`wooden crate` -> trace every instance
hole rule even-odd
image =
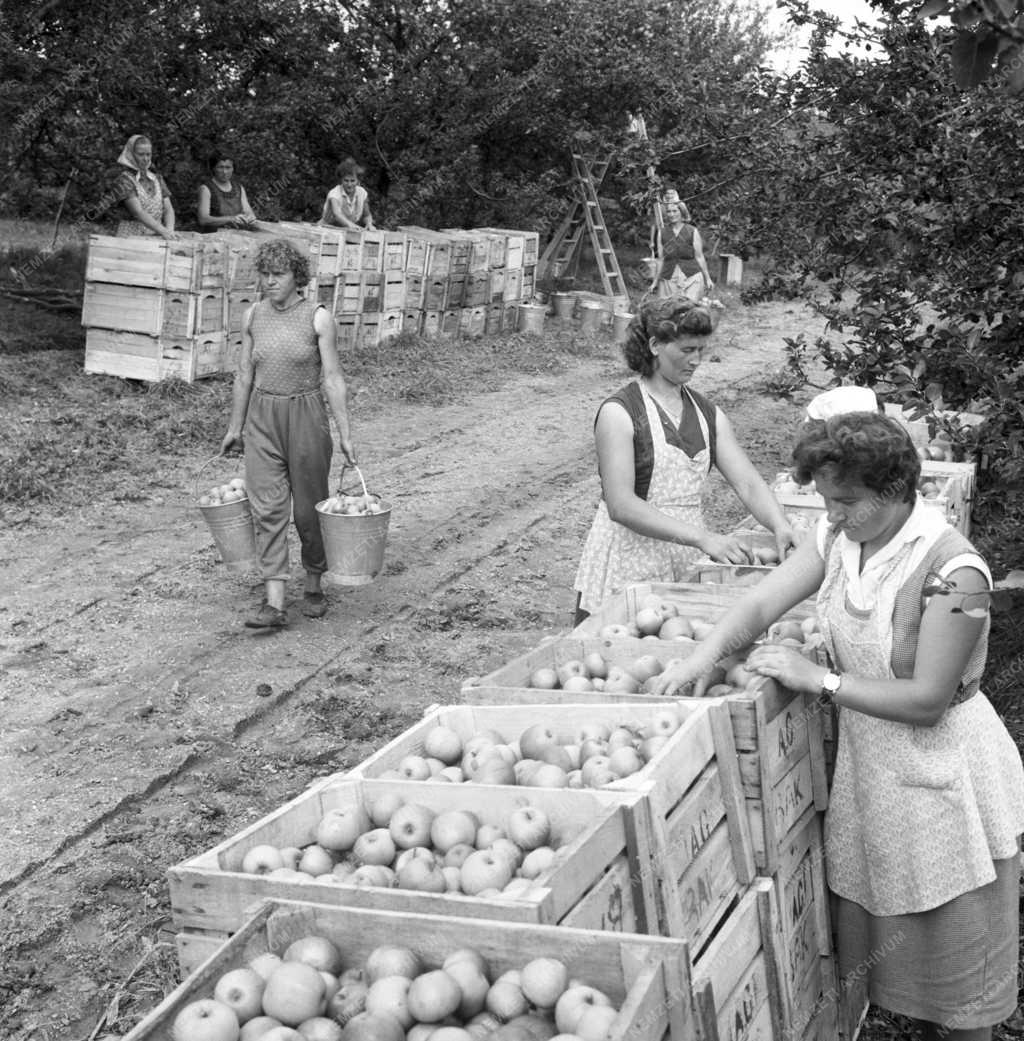
[[[604,601],[601,606],[573,630],[573,635],[579,637],[597,637],[601,629],[610,624],[629,624],[634,622],[641,605],[647,596],[654,596],[676,607],[681,615],[716,622],[744,596],[744,589],[727,586],[715,586],[708,583],[635,583]],[[815,615],[815,603],[809,599],[782,615],[783,619],[802,621]],[[694,641],[680,641],[688,644]]]
[[[368,272],[364,271],[361,276],[361,314],[372,313],[382,310],[383,296],[383,274],[379,272]]]
[[[427,338],[436,338],[440,336],[442,312],[436,309],[423,310],[422,335]]]
[[[361,272],[345,271],[340,274],[337,279],[333,308],[335,315],[357,315],[362,310],[363,292],[363,276]]]
[[[459,335],[461,314],[461,308],[447,308],[441,312],[441,322],[438,335],[444,338],[454,338]]]
[[[490,293],[490,272],[485,271],[471,271],[467,276],[464,287],[463,304],[468,307],[482,307],[488,305]]]
[[[259,283],[259,275],[255,267],[256,257],[260,245],[269,239],[268,232],[248,231],[219,230],[212,236],[223,243],[225,254],[225,270],[224,287],[229,290],[255,290]]]
[[[423,309],[430,311],[441,311],[445,310],[448,291],[448,277],[430,273],[424,280]]]
[[[245,316],[248,310],[257,300],[257,293],[250,289],[231,289],[226,294],[226,332],[229,337],[241,333]]]
[[[522,268],[518,268],[506,267],[503,297],[505,303],[519,302],[522,298]]]
[[[459,328],[461,335],[472,338],[476,338],[484,335],[486,320],[486,307],[480,306],[478,307],[463,307],[460,312],[460,319]]]
[[[361,236],[362,241],[361,248],[361,259],[360,264],[362,272],[381,272],[383,268],[385,237],[386,233],[382,231],[362,231]]]
[[[404,318],[402,310],[385,310],[380,314],[379,337],[381,343],[400,334],[403,330],[403,320]]]
[[[491,304],[503,304],[505,299],[504,295],[506,275],[505,269],[503,268],[493,268],[489,270],[488,298]]]
[[[185,337],[200,333],[224,333],[224,289],[204,290],[200,292],[183,292],[87,281],[84,288],[82,324],[87,327],[160,336]]]
[[[463,233],[453,233],[449,231],[445,233],[451,235],[451,242],[450,277],[458,276],[464,279],[469,272],[472,243]]]
[[[393,272],[404,273],[407,249],[407,236],[400,232],[385,232],[382,253],[382,268],[384,272]]]
[[[457,274],[453,273],[449,275],[448,280],[445,297],[445,309],[454,309],[464,307],[464,300],[466,289],[466,278],[465,274]]]
[[[644,932],[659,919],[645,896],[642,851],[649,855],[650,837],[635,832],[633,824],[644,816],[633,807],[644,798],[641,793],[586,791],[489,786],[484,797],[477,786],[355,779],[338,776],[326,780],[209,851],[170,868],[168,875],[173,921],[188,939],[183,969],[190,970],[198,953],[209,951],[242,925],[247,907],[262,898],[306,899],[334,906],[358,906],[375,909],[634,932]],[[513,809],[529,804],[544,810],[551,822],[553,844],[564,852],[552,869],[524,895],[487,898],[456,893],[425,893],[411,890],[288,880],[245,874],[238,870],[247,851],[258,845],[304,846],[314,841],[317,826],[326,810],[370,803],[384,793],[394,793],[433,810],[470,809],[483,823],[501,826]]]
[[[504,258],[501,264],[494,266],[504,266],[510,269],[516,268],[520,269],[526,264],[536,264],[539,253],[539,233],[527,232],[520,230],[485,227],[473,230],[504,237]]]
[[[519,306],[517,303],[506,303],[502,303],[502,319],[501,332],[514,332],[518,329]]]
[[[708,947],[692,961],[691,975],[698,1034],[702,1041],[790,1041],[776,939],[779,932],[779,914],[776,891],[771,879],[759,878],[750,886],[737,907],[728,917]]]
[[[895,420],[906,429],[914,444],[919,447],[926,447],[933,439],[927,417],[913,419],[898,403],[888,403],[883,406],[885,415]],[[953,421],[961,427],[972,427],[980,425],[986,417],[977,413],[948,410],[935,412],[935,418]]]
[[[427,263],[429,251],[429,243],[424,239],[412,234],[407,234],[406,255],[404,270],[409,275],[424,275],[427,270]]]
[[[536,265],[526,265],[523,269],[521,292],[523,300],[529,300],[533,298],[536,290]]]
[[[228,255],[226,244],[215,238],[199,234],[181,233],[178,240],[170,242],[156,236],[121,237],[91,234],[88,241],[85,281],[186,292],[223,288],[226,280]]]
[[[345,241],[345,232],[341,229],[323,227],[311,242],[311,250],[317,262],[310,267],[310,274],[320,282],[326,282],[332,284],[343,268]]]
[[[373,948],[398,942],[419,954],[427,970],[438,968],[448,954],[459,948],[473,948],[486,959],[492,979],[542,956],[563,960],[571,977],[604,991],[620,1010],[608,1038],[612,1041],[696,1041],[690,994],[689,965],[685,943],[677,940],[558,927],[319,905],[299,900],[269,900],[253,910],[232,938],[202,958],[184,959],[194,967],[184,982],[122,1039],[126,1041],[172,1041],[171,1027],[178,1012],[189,1002],[212,996],[217,979],[230,969],[242,967],[256,956],[268,952],[280,954],[295,940],[315,934],[335,941],[344,956],[344,968],[360,968]]]
[[[502,329],[503,309],[501,304],[491,304],[485,308],[485,333],[488,335],[496,335],[500,333]]]
[[[402,329],[403,332],[414,334],[421,334],[423,327],[423,311],[418,309],[407,309],[403,312]]]
[[[362,231],[354,229],[345,229],[338,267],[338,274],[355,273],[362,271]]]
[[[91,328],[86,330],[85,372],[153,382],[174,378],[190,382],[225,370],[227,363],[226,337],[223,332],[202,334],[183,338],[153,336],[137,333]]]
[[[358,345],[359,325],[359,316],[355,314],[336,315],[337,339],[338,350],[352,350]]]
[[[425,281],[423,275],[405,274],[405,308],[422,310],[424,306],[425,288]]]
[[[377,312],[360,314],[359,318],[356,341],[358,347],[367,348],[380,344],[381,330],[381,314]]]
[[[387,311],[402,310],[406,305],[406,277],[402,271],[384,271],[383,276],[382,299],[382,310]]]
[[[350,772],[349,776],[372,779],[397,768],[406,755],[423,755],[426,736],[439,725],[451,728],[465,741],[482,730],[494,730],[511,743],[529,726],[541,721],[566,737],[576,734],[584,724],[603,723],[612,728],[625,721],[647,725],[665,704],[673,704],[685,721],[641,771],[600,788],[601,793],[630,792],[646,796],[634,809],[645,817],[633,825],[639,847],[648,847],[650,855],[641,855],[640,881],[648,904],[658,906],[658,932],[684,939],[699,950],[754,875],[752,849],[728,713],[724,703],[711,699],[689,699],[673,702],[663,698],[660,704],[647,704],[463,705],[438,708]],[[467,785],[478,792],[481,786]]]

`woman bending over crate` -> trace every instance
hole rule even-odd
[[[353,158],[346,158],[337,167],[338,184],[329,191],[324,205],[321,223],[325,225],[354,229],[375,230],[366,189],[359,183],[364,171]]]
[[[351,465],[356,461],[350,438],[346,387],[336,350],[334,318],[326,308],[303,298],[299,291],[310,280],[306,258],[287,240],[277,239],[260,245],[256,260],[264,298],[246,313],[228,431],[222,441],[221,453],[244,449],[246,485],[253,513],[266,595],[257,613],[244,624],[253,629],[274,629],[286,626],[285,586],[289,577],[288,528],[291,515],[299,536],[305,577],[302,611],[307,617],[321,617],[328,609],[321,583],[327,564],[315,505],[329,496],[328,481],[333,449],[327,403],[337,425],[341,451]]]
[[[137,134],[129,138],[117,160],[118,166],[114,181],[113,192],[123,211],[123,218],[119,221],[116,232],[119,237],[139,235],[158,235],[169,241],[176,240],[175,213],[170,192],[164,178],[152,168],[153,147],[150,138]]]
[[[702,554],[725,563],[749,563],[739,537],[714,533],[705,526],[700,502],[713,464],[754,516],[774,533],[781,558],[793,545],[793,531],[775,497],[740,446],[726,415],[687,385],[704,356],[712,326],[710,312],[683,297],[645,302],[630,324],[623,350],[627,364],[639,377],[604,402],[599,408],[594,428],[603,495],[584,548],[574,584],[578,592],[576,624],[595,611],[605,599],[631,583],[652,581],[675,582],[686,580],[692,565]]]
[[[669,669],[658,680],[658,693],[673,693],[698,680],[746,634],[763,632],[787,610],[816,592],[819,623],[833,667],[826,668],[781,645],[762,645],[749,654],[746,667],[797,691],[814,694],[838,707],[839,737],[826,831],[827,880],[836,898],[838,957],[842,981],[867,983],[869,1000],[880,1007],[922,1021],[925,1038],[982,1041],[1017,1005],[1019,837],[1024,830],[1024,769],[1014,742],[979,687],[987,656],[991,575],[971,544],[917,496],[920,459],[908,434],[895,421],[870,411],[808,421],[793,451],[798,480],[814,481],[828,508],[815,533],[728,613],[687,661]]]
[[[208,161],[210,176],[198,186],[197,213],[200,230],[207,233],[223,228],[246,230],[257,220],[248,200],[244,186],[234,178],[234,163],[232,158],[224,152],[215,152]]]

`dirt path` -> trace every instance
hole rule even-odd
[[[336,591],[328,617],[312,622],[293,610],[291,629],[268,637],[251,635],[240,624],[259,596],[259,586],[216,565],[207,530],[186,501],[199,459],[183,459],[135,505],[103,503],[58,520],[37,519],[0,533],[0,560],[8,580],[0,611],[0,813],[6,825],[0,852],[0,1035],[13,1041],[87,1038],[112,995],[120,1002],[109,1023],[123,1029],[168,981],[170,959],[156,959],[123,991],[119,982],[152,944],[170,940],[164,871],[282,803],[317,777],[352,766],[436,702],[458,702],[460,684],[569,627],[575,564],[599,494],[590,430],[595,405],[627,375],[612,346],[605,361],[585,361],[545,378],[515,379],[499,392],[471,396],[454,407],[361,409],[354,429],[367,482],[395,502],[385,579],[357,590]],[[799,409],[763,395],[763,376],[782,361],[782,336],[817,325],[806,312],[779,304],[740,309],[718,329],[718,357],[704,365],[695,384],[726,408],[757,466],[768,476],[780,467]],[[721,527],[739,520],[743,507],[716,482],[709,495],[708,516]]]

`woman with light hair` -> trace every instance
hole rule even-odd
[[[652,252],[659,265],[653,277],[651,292],[659,298],[684,297],[699,303],[714,287],[703,251],[703,242],[699,231],[691,221],[690,213],[676,191],[668,190],[662,198],[663,227],[655,226],[652,230]]]

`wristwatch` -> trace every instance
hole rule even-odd
[[[842,675],[829,669],[822,678],[821,694],[831,700],[834,699],[840,688],[842,680]]]

